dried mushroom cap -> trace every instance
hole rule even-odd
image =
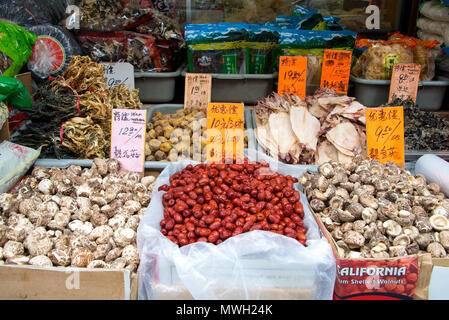
[[[446,231],[441,231],[439,234],[439,239],[442,246],[447,250],[449,250],[449,231],[445,230]]]
[[[429,218],[429,222],[433,229],[440,231],[447,230],[449,230],[449,220],[444,216],[438,215],[434,215]]]
[[[418,216],[415,221],[415,225],[418,229],[420,233],[426,233],[432,231],[433,228],[428,217]]]
[[[126,258],[122,257],[120,257],[116,259],[111,263],[110,264],[110,268],[113,269],[124,269],[126,266]]]
[[[389,249],[390,256],[395,257],[406,256],[407,254],[406,247],[401,245],[397,245],[395,246],[390,246]]]
[[[324,177],[328,179],[333,177],[335,173],[335,171],[333,167],[330,163],[325,163],[321,165],[318,168],[319,173],[323,175]]]
[[[21,242],[13,241],[10,241],[6,242],[3,248],[3,254],[4,258],[9,259],[15,257],[13,256],[23,255],[25,251],[24,248],[23,244]]]
[[[425,233],[420,233],[416,239],[415,240],[416,242],[419,246],[421,250],[426,250],[428,245],[435,240],[433,234],[429,232]]]
[[[343,222],[352,222],[356,219],[355,218],[349,211],[345,210],[338,209],[338,216],[340,221]]]
[[[50,258],[45,255],[39,255],[30,259],[28,263],[31,265],[37,266],[48,267],[52,267],[53,265],[53,264]]]
[[[362,219],[367,223],[369,223],[373,222],[377,220],[377,215],[378,217],[376,210],[375,210],[372,208],[364,208],[361,215]]]
[[[343,241],[348,244],[348,245],[351,249],[358,248],[364,245],[365,239],[362,234],[352,230],[350,230],[344,234]]]
[[[41,227],[36,229],[28,235],[24,242],[24,246],[32,256],[46,255],[53,247],[53,243],[46,233],[45,228]]]
[[[101,260],[92,260],[87,266],[87,268],[109,268],[109,264]]]
[[[87,267],[88,264],[93,261],[93,254],[89,249],[82,247],[77,247],[72,250],[71,257],[71,264],[72,266],[81,267]]]
[[[431,242],[427,247],[427,252],[431,254],[432,258],[442,258],[446,256],[446,251],[442,245],[440,243],[436,242]]]
[[[405,234],[401,234],[394,238],[393,243],[394,246],[396,246],[400,245],[405,247],[409,245],[411,243],[411,239],[406,235]]]
[[[403,234],[408,236],[411,240],[415,240],[418,236],[420,233],[418,229],[414,226],[407,226],[402,229]]]
[[[384,227],[387,234],[393,237],[395,237],[401,234],[402,230],[402,228],[396,221],[392,220],[388,220],[383,223],[383,227]]]

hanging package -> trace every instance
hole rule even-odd
[[[249,24],[249,37],[246,46],[246,74],[267,74],[273,72],[274,52],[278,43],[280,34],[277,28],[269,27],[262,24]]]
[[[214,24],[186,24],[185,31],[189,72],[206,73],[215,73],[232,74],[245,73],[246,66],[245,59],[245,43],[248,38],[248,33],[249,25],[246,23],[218,23]]]
[[[50,76],[55,77],[64,71],[69,64],[73,56],[79,55],[83,54],[81,48],[74,36],[67,30],[65,28],[51,25],[40,25],[28,28],[29,31],[37,35],[37,39],[33,47],[32,55],[28,62],[28,67],[34,76],[41,79],[46,79]]]
[[[17,25],[4,21],[0,21],[0,33],[2,36],[0,39],[0,75],[7,76],[14,76],[18,74],[20,70],[30,57],[32,52],[32,46],[36,40],[36,36]]]
[[[39,2],[32,0],[11,0],[6,1],[0,1],[0,19],[25,27],[28,26],[32,26],[42,24],[53,23],[52,19],[50,15],[49,7],[46,6]]]
[[[14,108],[32,108],[32,103],[27,88],[23,85],[21,81],[15,78],[10,77],[0,76],[0,101],[3,102],[3,101],[7,102],[8,106]]]

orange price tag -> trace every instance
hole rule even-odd
[[[398,98],[402,100],[412,99],[416,103],[417,94],[420,75],[421,70],[421,66],[416,64],[405,64],[395,63],[393,67],[390,88],[389,98],[389,102],[390,102]]]
[[[322,68],[321,79],[321,87],[326,87],[334,90],[339,93],[343,94],[347,94],[348,88],[352,57],[352,51],[334,50],[325,50],[324,52]]]
[[[306,93],[307,65],[307,57],[281,56],[280,59],[279,67],[278,90],[278,94],[293,94],[298,96],[303,99],[305,99]]]
[[[239,163],[243,161],[244,137],[244,104],[240,103],[208,103],[207,122],[207,162],[228,163]]]
[[[382,163],[392,161],[399,165],[404,165],[404,114],[403,107],[389,107],[385,108],[366,108],[367,153],[369,157],[377,160]]]
[[[185,81],[185,100],[184,108],[198,106],[203,110],[206,111],[208,105],[211,101],[212,74],[192,73],[187,73]]]

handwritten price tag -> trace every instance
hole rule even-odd
[[[129,63],[102,63],[104,75],[107,80],[107,88],[117,86],[123,83],[130,85],[129,89],[132,90],[135,88],[134,75],[134,66]]]
[[[234,162],[239,163],[243,161],[244,137],[244,104],[240,103],[209,103],[208,107],[207,120],[207,162],[228,163]]]
[[[210,74],[187,73],[185,83],[185,105],[184,103],[185,108],[189,107],[198,106],[203,110],[207,110],[208,105],[211,101],[212,75]]]
[[[403,64],[395,63],[393,66],[390,88],[389,98],[389,102],[390,102],[398,98],[402,100],[412,99],[415,103],[416,101],[418,88],[421,69],[421,66],[416,64]]]
[[[111,140],[111,157],[119,160],[124,170],[136,172],[144,172],[144,153],[146,126],[146,110],[113,109]]]
[[[281,56],[280,59],[279,69],[278,88],[278,94],[293,94],[298,96],[303,99],[305,99],[306,93],[307,64],[307,57]]]
[[[386,108],[366,108],[366,114],[367,148],[368,154],[370,158],[375,159],[382,163],[392,161],[400,165],[404,165],[404,114],[403,107],[388,107]]]
[[[321,87],[326,87],[334,90],[342,94],[347,94],[348,88],[352,57],[352,51],[334,50],[325,50],[324,52],[322,68],[321,79]]]

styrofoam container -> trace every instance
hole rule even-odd
[[[139,90],[139,94],[140,100],[144,103],[164,103],[172,101],[174,99],[175,95],[176,78],[180,76],[182,67],[180,67],[177,71],[173,72],[134,72],[135,82],[135,88]]]
[[[248,104],[256,104],[257,101],[267,96],[273,92],[275,79],[277,79],[278,75],[277,73],[269,74],[216,74],[212,74],[212,87],[211,98],[212,102],[233,102],[237,103],[242,102]],[[182,76],[185,77],[187,69],[182,70]]]
[[[373,80],[358,78],[351,75],[350,78],[350,82],[354,84],[354,96],[359,102],[368,107],[377,107],[388,102],[390,86],[390,80]],[[446,90],[449,85],[449,79],[444,77],[437,77],[436,80],[428,81],[420,81],[419,84],[417,96],[417,104],[421,110],[425,110],[432,111],[439,110],[442,106]]]
[[[163,114],[174,114],[178,110],[184,108],[184,104],[161,104],[152,106],[147,109],[147,123],[150,123],[154,113],[159,112]],[[256,140],[254,135],[253,126],[253,121],[252,117],[251,110],[245,108],[244,113],[245,132],[248,137],[248,149],[255,149],[256,144]],[[171,163],[167,161],[146,161],[145,164],[150,168],[159,169],[163,169]]]

